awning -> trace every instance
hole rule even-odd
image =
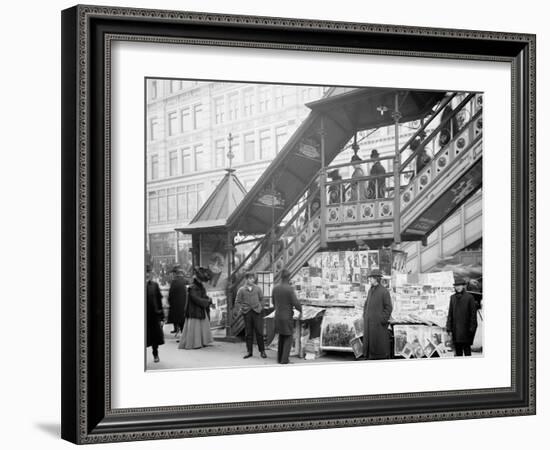
[[[324,123],[325,137],[325,161],[328,165],[341,151],[344,146],[358,131],[391,125],[394,121],[390,112],[394,106],[395,94],[399,93],[400,111],[402,115],[400,122],[405,123],[423,118],[444,96],[446,92],[430,91],[406,91],[388,88],[331,88],[324,98],[306,105],[312,110],[303,122],[228,219],[228,226],[233,230],[253,234],[263,234],[291,209],[321,167],[321,145],[320,134],[322,118]],[[390,109],[382,115],[377,108],[382,104]]]
[[[213,231],[219,231],[225,229],[227,225],[227,220],[230,215],[236,208],[246,195],[246,190],[236,175],[234,169],[225,169],[228,171],[223,178],[191,221],[186,225],[175,230],[189,234],[198,232]]]

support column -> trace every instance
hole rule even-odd
[[[393,214],[394,220],[393,224],[394,234],[394,246],[397,247],[401,244],[400,207],[400,164],[399,141],[399,121],[401,117],[401,113],[399,111],[399,94],[395,93],[395,101],[394,110],[392,114],[394,120],[395,134],[394,132],[395,148],[395,152],[393,164],[394,178],[394,201]]]
[[[232,282],[231,277],[233,270],[233,254],[234,250],[232,233],[228,230],[227,234],[226,247],[227,269],[226,299],[226,306],[227,310],[226,315],[226,321],[225,325],[226,331],[226,337],[231,336],[232,312],[233,301],[232,294]]]
[[[326,141],[325,143],[326,133],[323,116],[321,119],[321,126],[320,130],[321,144],[321,168],[319,180],[320,200],[320,248],[327,248],[326,235],[326,216],[327,212],[326,191],[326,168],[325,149]]]

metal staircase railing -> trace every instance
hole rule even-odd
[[[355,202],[359,203],[361,199],[361,186],[372,184],[375,186],[375,195],[370,194],[370,200],[378,200],[378,184],[383,180],[389,180],[384,197],[385,202],[391,202],[394,198],[394,175],[391,167],[385,175],[369,175],[333,181],[326,181],[326,174],[335,169],[393,159],[394,155],[375,159],[359,160],[352,163],[337,164],[320,169],[304,189],[296,207],[292,209],[277,223],[273,226],[232,273],[232,284],[233,298],[244,277],[245,271],[261,271],[273,268],[275,282],[283,267],[290,267],[293,273],[297,270],[294,263],[304,252],[309,253],[316,246],[317,251],[321,244],[321,235],[324,231],[322,224],[320,205],[320,195],[328,197],[331,187],[338,186],[341,205]],[[458,97],[456,93],[446,97],[410,139],[399,149],[399,158],[405,160],[400,164],[399,195],[418,178],[416,168],[412,166],[422,149],[432,145],[432,160],[453,142],[454,138],[475,119],[479,117],[480,111],[474,114],[472,104],[476,94],[467,94],[456,107],[451,109],[452,100]],[[440,124],[428,133],[428,128],[435,118],[441,115]],[[467,116],[469,107],[470,118],[459,123],[459,115]],[[437,141],[440,145],[439,151],[434,151]],[[319,185],[326,187],[324,192],[320,192]],[[324,204],[331,207],[330,197]],[[444,134],[449,135],[442,140]],[[321,177],[325,177],[322,184]],[[410,154],[404,155],[409,150]]]

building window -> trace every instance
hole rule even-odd
[[[149,223],[157,223],[158,221],[158,200],[157,193],[154,191],[150,191],[149,194],[148,211],[148,215]]]
[[[177,153],[176,151],[172,151],[170,152],[169,153],[169,176],[176,176],[177,174]]]
[[[168,115],[168,132],[169,136],[173,136],[176,132],[177,122],[177,113],[175,112],[170,112]]]
[[[238,119],[238,93],[233,93],[228,95],[228,108],[229,120],[233,121]]]
[[[176,188],[169,188],[168,190],[167,207],[167,216],[168,221],[173,221],[177,219],[177,203]]]
[[[215,142],[214,157],[214,164],[216,168],[219,168],[224,167],[225,163],[225,141],[224,139],[220,139]]]
[[[157,82],[156,80],[152,80],[150,83],[150,87],[151,89],[150,94],[150,98],[153,100],[157,98],[158,94],[158,87]]]
[[[193,111],[193,127],[194,129],[198,129],[202,127],[202,119],[203,121],[202,114],[203,110],[201,104],[199,104],[194,106]]]
[[[246,116],[250,116],[254,114],[254,93],[253,89],[246,89],[243,93],[243,115]]]
[[[244,135],[244,161],[246,162],[253,161],[255,158],[255,138],[254,133],[249,133]]]
[[[271,100],[271,91],[270,87],[260,87],[258,92],[259,102],[259,111],[260,113],[265,112],[269,109]]]
[[[233,166],[239,162],[242,162],[243,158],[243,155],[241,154],[240,147],[240,138],[236,136],[233,136],[233,140],[231,144],[232,152],[234,156],[234,160],[233,158],[232,163]]]
[[[195,185],[181,186],[177,188],[177,209],[178,219],[190,220],[195,216],[198,210],[203,205],[204,191],[204,185],[200,183]]]
[[[170,80],[169,83],[170,94],[173,94],[178,88],[178,86],[181,86],[181,81],[174,80]],[[181,87],[180,88],[181,90]]]
[[[224,119],[224,107],[225,109],[224,101],[223,97],[219,97],[221,98],[214,99],[214,112],[215,124],[219,124],[223,123]]]
[[[159,208],[159,222],[166,222],[167,220],[167,199],[166,190],[164,189],[159,191],[159,196],[158,200],[159,204],[158,210]]]
[[[158,138],[158,129],[159,123],[157,118],[155,117],[151,117],[149,123],[149,137],[151,141],[152,141]]]
[[[282,149],[285,144],[287,140],[287,134],[286,127],[282,126],[281,127],[277,127],[275,130],[275,149],[277,153]]]
[[[270,130],[261,130],[259,134],[259,141],[260,159],[265,159],[272,156],[271,135]]]
[[[151,179],[153,180],[158,179],[159,175],[159,159],[158,155],[152,155],[151,158]]]
[[[177,189],[177,203],[178,219],[188,219],[187,208],[187,199],[186,197],[187,187],[183,186],[179,186]]]
[[[181,152],[181,160],[182,168],[181,172],[184,174],[191,172],[191,153],[189,148],[183,148]]]
[[[188,108],[184,108],[181,110],[180,123],[180,129],[182,133],[190,131],[192,127],[191,124],[191,113],[189,108],[187,107]]]
[[[284,107],[285,102],[283,86],[275,86],[274,89],[274,94],[275,108],[280,108]]]
[[[202,206],[204,202],[204,185],[203,183],[199,183],[196,187],[197,203],[199,208],[202,207]]]
[[[194,169],[196,172],[200,171],[205,170],[203,145],[199,144],[194,147]]]

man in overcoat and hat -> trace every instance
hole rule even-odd
[[[373,269],[368,276],[370,286],[364,306],[363,318],[364,322],[363,349],[363,355],[365,359],[389,359],[391,356],[391,341],[389,327],[389,322],[393,308],[390,295],[387,289],[381,285],[382,272],[377,269]]]
[[[446,327],[448,332],[451,333],[456,356],[471,356],[471,348],[477,327],[477,309],[475,300],[473,296],[465,290],[466,284],[464,280],[459,278],[454,282],[455,294],[451,295]]]
[[[296,296],[294,289],[290,283],[290,272],[286,269],[281,270],[281,283],[274,287],[272,293],[273,303],[275,307],[275,333],[278,333],[278,341],[277,362],[281,364],[288,364],[291,347],[294,326],[293,321],[293,310],[295,309],[302,313],[302,307]]]
[[[370,176],[376,176],[377,178],[373,179],[368,182],[367,194],[369,199],[384,198],[386,189],[386,178],[381,176],[386,174],[385,168],[382,165],[379,160],[379,154],[377,150],[373,149],[370,154],[370,158],[375,161],[371,168],[370,172]]]
[[[180,265],[176,265],[173,269],[174,277],[170,285],[168,297],[169,310],[168,317],[168,322],[172,323],[177,337],[177,334],[182,332],[185,320],[185,311],[187,300],[187,281],[184,277],[183,271]]]
[[[162,297],[158,283],[154,281],[151,267],[148,265],[146,269],[146,292],[147,306],[146,310],[147,314],[147,318],[146,343],[147,347],[152,347],[152,351],[155,363],[159,362],[158,346],[164,344],[164,336],[161,322],[163,318]]]

